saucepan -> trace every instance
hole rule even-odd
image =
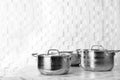
[[[64,54],[72,56],[71,57],[71,67],[79,67],[81,61],[80,58],[80,54],[75,51],[60,51],[60,54]]]
[[[105,48],[101,45],[94,45],[90,48],[92,49],[86,49],[80,50],[82,49],[77,49],[77,51],[80,55],[81,53],[81,66],[84,70],[89,71],[111,71],[113,69],[114,65],[114,57],[115,53],[120,52],[120,50],[111,50],[103,49]]]
[[[41,74],[50,75],[58,75],[67,74],[69,71],[71,63],[71,56],[69,55],[64,54],[60,54],[60,52],[56,49],[52,49],[48,50],[48,53],[46,54],[39,54],[38,56],[38,53],[33,53],[32,55],[35,57],[37,57],[38,69],[41,73]]]

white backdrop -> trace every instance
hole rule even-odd
[[[36,63],[35,59],[31,55],[33,52],[46,53],[48,49],[53,48],[55,48],[61,50],[74,50],[78,48],[89,48],[93,45],[96,44],[100,44],[104,46],[105,48],[110,49],[120,49],[120,26],[119,22],[120,16],[120,0],[0,0],[0,56],[0,74],[1,76],[6,75],[10,73],[16,72],[18,70],[26,66],[31,65],[35,65]],[[118,62],[118,57],[117,60]]]

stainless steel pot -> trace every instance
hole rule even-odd
[[[36,57],[37,57],[38,61],[37,59],[38,63],[38,68],[41,73],[42,74],[51,75],[55,75],[66,74],[70,71],[69,70],[71,63],[70,62],[71,56],[70,55],[60,54],[58,50],[54,49],[50,49],[47,54],[38,54],[40,55],[36,54],[31,54]]]
[[[60,54],[64,54],[72,56],[71,57],[71,66],[74,67],[78,67],[81,61],[80,60],[80,54],[76,53],[78,52],[68,51],[60,51]]]
[[[115,53],[120,51],[120,50],[108,50],[104,49],[101,45],[94,45],[90,48],[92,49],[86,49],[82,50],[78,49],[77,51],[78,51],[80,55],[81,53],[81,66],[84,70],[89,71],[108,71],[112,70],[112,69],[114,66],[114,57]],[[95,48],[96,47],[98,48]]]
[[[80,59],[81,55],[75,52],[74,51],[71,55],[71,66],[76,67],[74,66],[78,67],[80,65],[81,61]]]

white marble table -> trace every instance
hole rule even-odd
[[[70,72],[69,70],[69,74],[65,75],[52,75],[54,76],[41,75],[35,66],[29,66],[22,69],[18,71],[11,76],[2,77],[0,80],[120,80],[120,69],[119,65],[118,65],[114,66],[114,67],[112,71],[104,72],[95,72],[85,71],[79,67],[71,67]]]

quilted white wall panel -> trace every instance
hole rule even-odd
[[[93,45],[96,44],[100,44],[104,46],[105,48],[110,49],[119,49],[120,47],[120,42],[119,44],[120,36],[119,38],[120,30],[120,22],[119,24],[120,15],[119,17],[120,11],[120,4],[119,6],[120,1],[118,0],[0,0],[0,56],[0,76],[5,76],[5,75],[13,73],[25,66],[31,65],[35,65],[36,63],[35,59],[30,55],[34,52],[45,53],[46,53],[47,50],[51,48],[55,48],[61,50],[74,50],[78,48],[89,48]]]

